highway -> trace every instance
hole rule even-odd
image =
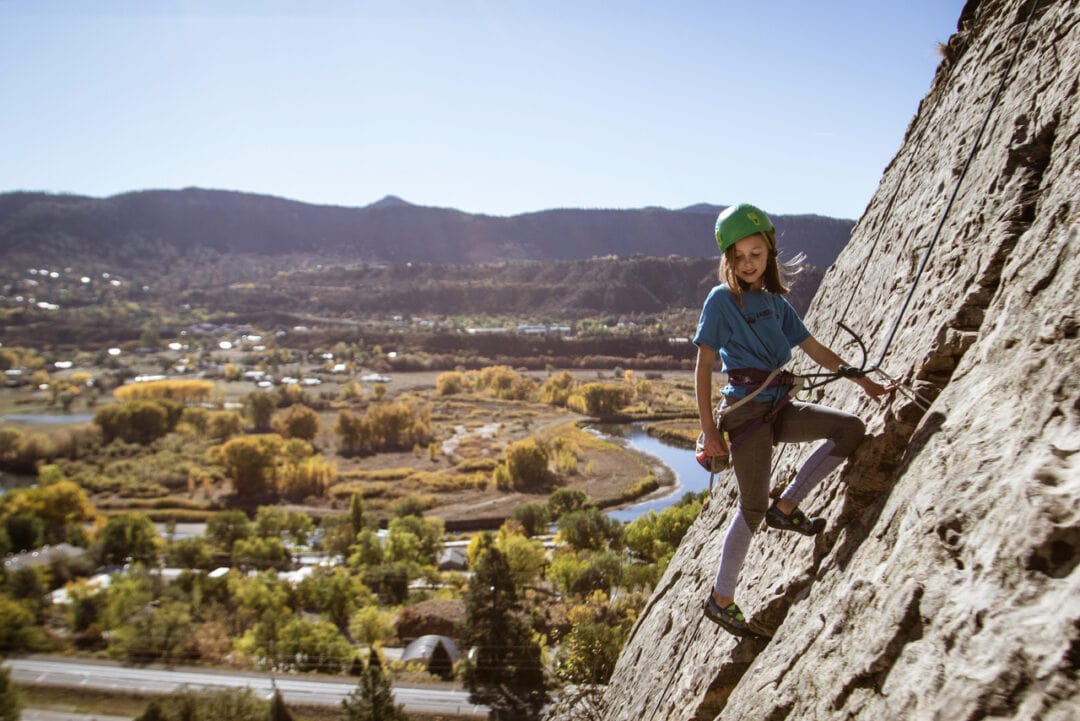
[[[12,679],[17,683],[122,692],[167,693],[184,686],[191,688],[237,688],[250,687],[259,697],[270,698],[275,683],[286,703],[336,706],[357,687],[355,680],[245,672],[215,669],[181,668],[171,670],[155,667],[137,668],[80,659],[36,658],[15,658],[6,660],[1,664],[10,669]],[[393,692],[396,702],[404,705],[406,711],[415,713],[473,715],[479,718],[487,717],[488,708],[468,701],[468,692],[460,689],[432,687],[395,686]]]

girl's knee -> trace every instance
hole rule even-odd
[[[860,417],[852,415],[847,415],[837,429],[837,435],[833,438],[835,447],[831,455],[847,457],[859,446],[866,436],[866,426]]]
[[[764,519],[767,507],[756,508],[752,509],[740,504],[740,508],[743,519],[751,532],[755,534]]]

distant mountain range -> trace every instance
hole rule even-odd
[[[702,204],[680,209],[554,209],[505,217],[471,214],[452,209],[413,205],[393,195],[362,208],[314,205],[271,196],[190,188],[181,190],[147,190],[103,198],[24,192],[0,194],[0,264],[9,267],[80,263],[143,266],[221,255],[302,255],[318,261],[380,263],[464,264],[522,260],[575,260],[612,255],[662,257],[672,255],[694,258],[718,256],[712,237],[714,219],[722,206]],[[785,254],[806,253],[808,262],[820,268],[828,268],[848,241],[854,221],[811,215],[775,215],[774,219]]]

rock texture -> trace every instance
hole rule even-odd
[[[932,402],[925,411],[904,395],[878,406],[847,381],[826,386],[823,400],[867,419],[871,437],[840,471],[817,488],[804,507],[829,519],[829,530],[814,540],[764,529],[754,538],[736,598],[758,629],[775,634],[769,640],[738,640],[701,619],[700,606],[711,583],[735,497],[733,481],[723,478],[638,620],[604,696],[600,716],[607,721],[695,721],[707,719],[1080,719],[1080,371],[1080,91],[1080,17],[1075,0],[1039,0],[1022,41],[1032,2],[972,0],[965,7],[932,85],[850,243],[827,275],[806,320],[810,329],[852,361],[859,350],[834,330],[839,319],[863,334],[875,364],[938,224],[941,232],[881,367]],[[813,445],[785,447],[778,456],[773,486],[783,487]],[[966,175],[964,168],[1016,46],[1021,48]]]

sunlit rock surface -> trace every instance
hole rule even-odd
[[[1077,570],[1080,545],[1080,217],[1080,13],[1074,0],[1041,0],[962,184],[958,182],[1031,10],[1031,2],[971,1],[965,7],[932,85],[846,249],[826,277],[806,320],[815,335],[853,361],[860,352],[835,325],[840,319],[864,336],[874,365],[939,224],[936,246],[881,366],[933,403],[925,411],[902,394],[886,407],[876,405],[845,380],[826,387],[823,402],[860,414],[873,434],[848,464],[818,487],[803,507],[829,520],[828,531],[814,540],[764,528],[754,539],[736,598],[760,631],[774,633],[770,640],[737,640],[700,617],[735,499],[733,480],[723,479],[670,565],[629,639],[597,716],[607,721],[665,721],[711,719],[1080,719],[1080,574]],[[773,486],[784,486],[814,444],[782,449]]]

